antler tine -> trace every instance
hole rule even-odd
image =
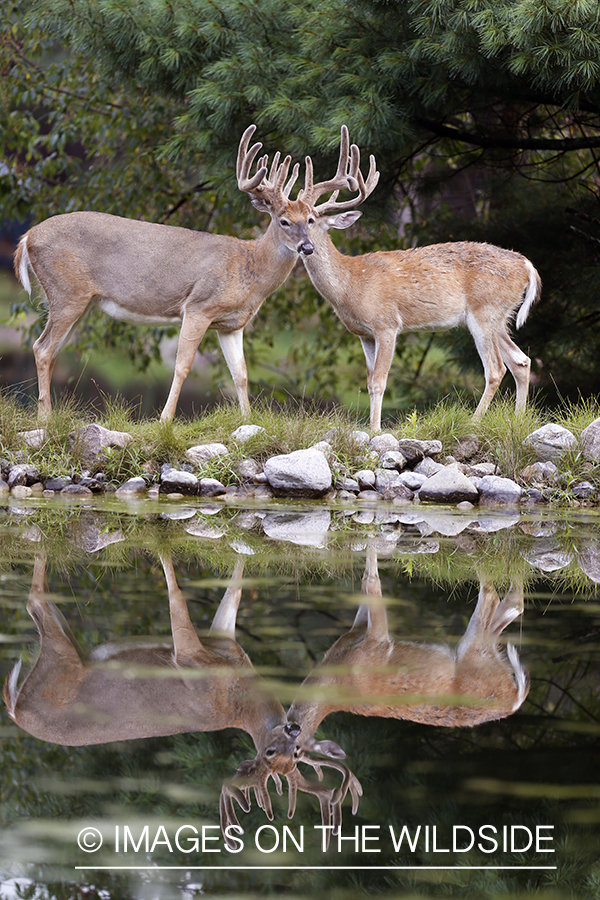
[[[347,127],[343,125],[341,130],[340,153],[336,175],[330,180],[314,184],[313,179],[313,166],[311,157],[306,157],[306,168],[305,187],[298,197],[313,206],[314,211],[320,216],[355,207],[363,202],[375,188],[379,179],[374,156],[370,156],[370,167],[366,182],[360,170],[360,152],[358,146],[353,144],[349,147],[349,136]],[[337,201],[337,197],[341,189],[347,189],[358,192],[358,196],[345,201]],[[329,191],[333,191],[330,198],[317,207],[316,202],[321,196]]]
[[[282,192],[285,199],[289,199],[290,194],[293,187],[298,177],[299,171],[299,165],[297,162],[293,167],[291,175],[287,183],[284,187]]]
[[[325,826],[325,850],[329,846],[331,830],[330,829],[332,814],[332,789],[326,787],[306,780],[296,768],[285,776],[289,787],[289,800],[288,817],[292,818],[295,812],[297,795],[298,790],[318,796],[320,806],[322,825]],[[339,817],[339,824],[341,824],[341,811]],[[337,818],[337,812],[334,812],[334,818]]]
[[[235,848],[235,844],[228,839],[226,832],[227,826],[235,826],[243,832],[238,819],[233,802],[234,798],[237,801],[241,809],[245,812],[249,812],[250,808],[249,795],[247,789],[242,789],[231,783],[227,783],[222,786],[219,805],[220,811],[220,819],[221,829],[226,843],[229,849]]]
[[[257,171],[253,177],[249,179],[249,173],[255,158],[262,147],[262,143],[258,142],[248,149],[249,142],[256,129],[256,125],[250,125],[243,134],[239,144],[236,168],[236,172],[239,189],[244,192],[250,192],[256,189],[264,179],[267,173],[266,160],[265,156],[259,161],[260,165]]]
[[[342,772],[343,776],[342,783],[339,788],[333,790],[332,803],[341,805],[349,790],[352,800],[352,814],[355,815],[358,810],[359,800],[363,793],[362,785],[352,771],[344,763],[331,759],[316,759],[305,753],[300,757],[300,761],[309,764],[316,770],[320,781],[322,777],[320,770],[322,766],[330,767]]]

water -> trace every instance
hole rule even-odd
[[[128,504],[29,500],[1,508],[0,674],[4,680],[21,659],[21,672],[8,680],[7,700],[22,728],[3,709],[0,724],[0,897],[192,898],[203,894],[236,897],[262,895],[360,897],[368,893],[389,897],[598,897],[600,693],[600,519],[594,510],[454,511],[432,507],[366,508],[279,504],[251,508],[144,501]],[[237,819],[245,832],[232,831],[229,849],[220,830]],[[323,850],[323,837],[340,815],[342,825]],[[232,628],[238,601],[236,643],[222,635]],[[298,794],[293,817],[288,819],[289,790]],[[267,772],[279,768],[282,797]],[[221,636],[207,636],[216,613]],[[177,640],[177,668],[172,661],[173,626]]]

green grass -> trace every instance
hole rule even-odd
[[[7,394],[0,394],[0,453],[7,460],[24,459],[37,465],[44,476],[70,474],[82,471],[83,467],[73,435],[84,425],[96,422],[110,429],[132,433],[134,440],[126,449],[110,449],[102,462],[102,469],[108,478],[120,483],[132,475],[139,475],[144,464],[151,474],[157,473],[164,462],[177,466],[186,462],[185,451],[196,443],[219,442],[226,444],[231,453],[226,457],[216,458],[196,469],[197,474],[230,483],[236,480],[236,464],[243,458],[252,457],[262,463],[271,456],[309,447],[326,438],[332,446],[330,461],[334,475],[355,472],[372,464],[369,451],[361,450],[350,437],[352,431],[366,428],[357,417],[340,408],[325,412],[307,402],[290,403],[286,408],[270,403],[254,403],[250,420],[265,430],[243,444],[237,444],[230,435],[244,421],[234,403],[224,403],[203,415],[167,423],[141,416],[138,408],[120,398],[102,397],[102,407],[85,407],[73,400],[57,403],[47,424],[45,441],[38,450],[26,449],[18,433],[38,427],[35,408],[23,406]],[[454,454],[458,441],[469,435],[475,435],[481,443],[477,461],[495,461],[503,475],[517,479],[523,468],[535,460],[534,452],[523,444],[524,437],[545,423],[558,422],[579,437],[582,430],[600,415],[600,403],[590,400],[564,406],[557,410],[542,410],[531,404],[523,414],[515,416],[512,400],[495,400],[482,420],[473,421],[472,408],[462,401],[446,399],[423,412],[415,410],[384,429],[400,438],[439,439],[443,447],[442,456]],[[564,455],[558,464],[562,488],[566,491],[571,483],[585,478],[600,486],[600,467],[586,461],[577,450]]]

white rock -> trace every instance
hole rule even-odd
[[[595,462],[600,461],[600,418],[598,418],[582,431],[580,441],[583,454],[586,459]]]
[[[477,490],[466,476],[459,471],[442,468],[442,471],[438,471],[424,482],[419,491],[420,500],[445,503],[456,503],[466,500],[472,501],[477,499]]]
[[[243,443],[247,441],[251,438],[261,433],[266,433],[266,430],[262,427],[257,425],[247,424],[239,427],[231,434],[231,438],[238,443]]]
[[[222,443],[213,442],[194,446],[185,451],[185,457],[194,465],[199,466],[206,462],[212,458],[227,455],[229,452],[228,448]]]
[[[264,472],[271,487],[278,490],[297,492],[322,493],[329,489],[332,484],[332,474],[325,455],[319,450],[307,449],[295,451],[289,454],[273,457],[267,460],[264,467]]]
[[[373,437],[369,443],[369,449],[380,454],[390,450],[395,451],[399,451],[399,442],[391,433],[382,433]]]
[[[540,460],[553,460],[558,459],[567,451],[576,449],[578,445],[577,439],[569,430],[556,423],[549,423],[536,430],[526,437],[523,443],[528,446],[532,446]]]
[[[522,489],[520,486],[510,479],[492,475],[483,477],[480,481],[478,487],[480,498],[480,504],[493,503],[518,503],[521,497]]]

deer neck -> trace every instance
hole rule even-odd
[[[268,293],[277,289],[285,280],[291,272],[297,259],[297,253],[287,248],[280,239],[277,226],[271,221],[267,230],[262,236],[252,243],[253,247],[254,268],[257,278],[263,282]]]
[[[351,279],[350,264],[350,258],[338,251],[327,232],[322,232],[313,240],[314,251],[311,255],[302,257],[305,267],[314,286],[324,298],[334,306],[347,295]]]
[[[257,749],[264,746],[270,732],[278,726],[284,725],[286,721],[285,711],[281,703],[274,697],[264,696],[250,702],[247,697],[244,699],[240,717],[241,721],[241,727],[250,734]]]

